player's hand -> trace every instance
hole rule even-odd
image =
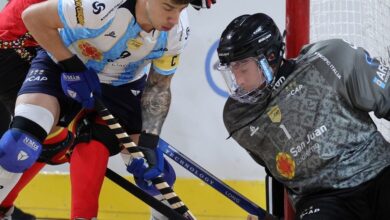
[[[216,0],[192,0],[190,4],[197,10],[199,10],[203,8],[211,8],[209,7],[213,6],[211,5],[216,3]]]
[[[169,162],[164,159],[164,167],[162,177],[166,182],[170,186],[172,187],[173,186],[176,179],[176,175],[174,170],[172,166],[169,163]],[[151,185],[151,181],[145,181],[144,179],[140,179],[135,176],[134,177],[135,183],[136,183],[138,187],[139,187],[151,195],[156,196],[154,195],[159,195],[160,193],[152,183]]]
[[[64,93],[68,96],[77,101],[81,103],[84,108],[91,109],[94,107],[94,95],[101,94],[100,82],[97,75],[95,71],[91,69],[87,69],[80,59],[75,56],[59,63],[63,66],[64,71],[61,75],[61,85]]]
[[[163,171],[164,165],[164,161],[163,152],[157,148],[158,143],[159,139],[158,135],[150,134],[143,132],[140,136],[139,140],[138,147],[144,155],[144,159],[138,158],[133,159],[127,166],[127,171],[133,174],[136,178],[141,179],[148,181],[153,179],[161,175]]]

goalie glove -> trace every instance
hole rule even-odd
[[[192,0],[190,4],[197,10],[199,10],[203,8],[210,8],[212,4],[215,4],[216,2],[216,0]]]

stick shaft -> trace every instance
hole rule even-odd
[[[164,215],[171,219],[185,220],[185,218],[177,212],[173,210],[172,209],[139,188],[115,172],[108,168],[107,169],[105,176],[124,189],[129,192],[148,205]]]
[[[144,157],[143,153],[138,149],[135,144],[130,137],[118,122],[116,118],[111,114],[104,104],[100,99],[96,98],[95,101],[95,108],[102,119],[106,122],[108,126],[113,132],[123,146],[128,149],[132,156],[136,158]],[[187,207],[164,179],[160,176],[152,180],[152,182],[159,191],[164,198],[168,201],[172,208],[181,214],[188,219],[196,219],[194,215],[190,211]]]
[[[260,219],[264,219],[265,217],[270,215],[269,213],[260,207],[232,188],[202,167],[196,163],[162,139],[160,138],[159,147],[165,154],[184,168],[192,173],[206,183],[218,191],[226,197],[235,203],[250,214],[258,216]]]

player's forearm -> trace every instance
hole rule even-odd
[[[39,44],[43,48],[54,56],[58,60],[63,60],[71,57],[72,53],[67,49],[62,40],[58,32],[58,28],[62,28],[63,26],[58,15],[57,10],[57,1],[48,1],[36,4],[29,7],[24,11],[22,15],[23,21],[27,28],[30,33]]]
[[[141,100],[142,117],[143,123],[142,129],[147,133],[151,133],[153,134],[160,135],[162,127],[168,113],[171,101],[170,80],[172,76],[164,76],[157,74],[150,74],[148,81]]]

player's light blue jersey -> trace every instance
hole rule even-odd
[[[186,10],[181,13],[179,24],[177,25],[168,32],[154,30],[149,33],[143,31],[133,15],[133,11],[135,6],[135,0],[59,0],[59,4],[58,11],[64,28],[60,30],[60,34],[66,46],[84,62],[89,68],[93,68],[98,74],[100,81],[107,84],[120,85],[134,81],[140,78],[146,73],[145,69],[151,64],[151,67],[159,73],[165,75],[169,75],[174,73],[179,62],[179,55],[184,48],[188,38],[189,30]]]

